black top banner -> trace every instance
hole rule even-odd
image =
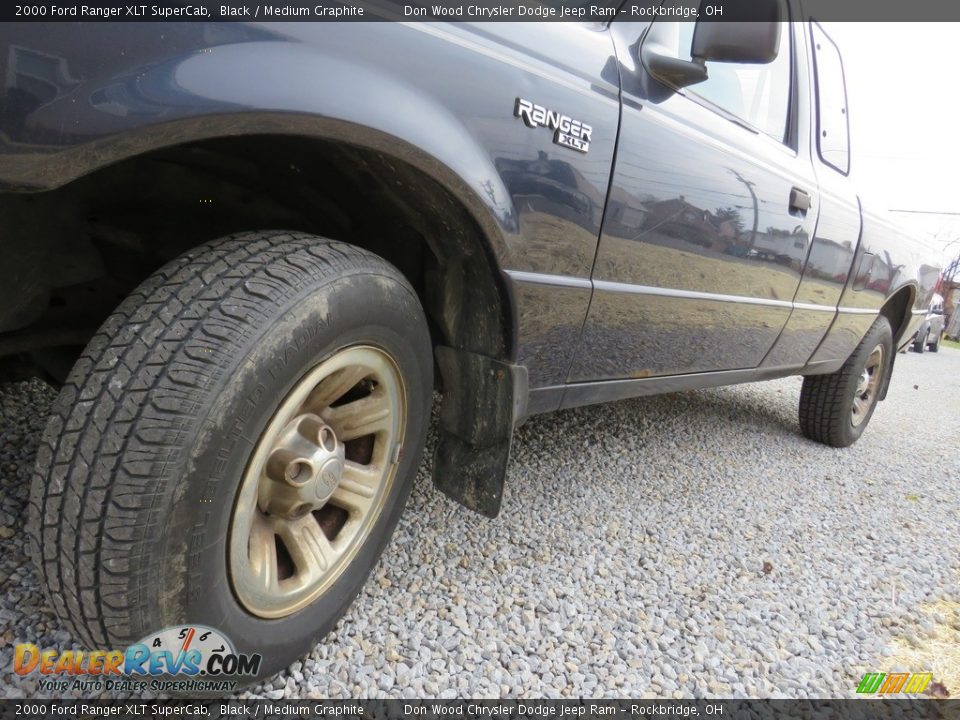
[[[436,700],[331,701],[327,700],[211,700],[207,699],[155,700],[0,700],[0,717],[61,718],[274,718],[281,720],[296,718],[326,718],[330,720],[604,720],[661,720],[667,718],[708,718],[714,720],[769,720],[788,718],[871,720],[880,719],[905,719],[953,720],[960,715],[960,701],[924,699],[799,700]]]
[[[159,2],[139,3],[122,0],[26,0],[0,3],[0,21],[11,22],[63,21],[76,22],[359,22],[368,21],[473,22],[610,22],[616,20],[640,21],[661,18],[684,21],[709,20],[749,20],[753,12],[764,14],[763,4],[749,0],[434,0],[293,0],[268,3],[233,0],[168,0]],[[822,21],[860,22],[864,21],[901,22],[960,21],[960,2],[948,0],[802,0],[802,13]]]

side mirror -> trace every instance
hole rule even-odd
[[[691,54],[694,61],[728,62],[754,64],[767,64],[776,59],[779,47],[781,28],[779,2],[771,2],[770,8],[773,19],[766,21],[698,21],[694,31]]]
[[[681,88],[708,80],[708,73],[704,64],[682,60],[665,53],[661,53],[650,47],[648,43],[644,43],[640,53],[642,62],[647,71],[655,78],[675,88]]]
[[[779,47],[783,9],[783,0],[740,0],[734,7],[724,6],[724,17],[698,20],[694,29],[689,61],[677,57],[668,22],[653,22],[640,48],[640,59],[648,74],[677,89],[708,80],[707,61],[755,64],[767,64],[776,59]]]
[[[693,32],[693,43],[689,55],[695,60],[706,61],[766,64],[776,60],[780,42],[780,23],[783,18],[783,0],[741,0],[724,6],[722,16],[714,15],[710,20],[698,20]]]
[[[650,27],[640,46],[639,57],[643,66],[652,77],[674,88],[682,88],[707,80],[708,72],[703,62],[693,62],[677,57],[677,29],[672,23],[655,21]]]

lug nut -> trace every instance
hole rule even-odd
[[[301,461],[294,461],[287,465],[285,474],[288,481],[297,483],[304,482],[312,474],[309,464]]]
[[[277,482],[288,483],[298,487],[308,482],[313,477],[313,467],[309,460],[301,455],[285,448],[278,448],[269,456],[266,467],[266,473],[271,479]]]

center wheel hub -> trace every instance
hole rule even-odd
[[[316,482],[315,487],[316,497],[321,503],[325,503],[333,493],[340,481],[342,470],[342,464],[341,460],[336,459],[332,459],[327,462],[321,470]]]
[[[269,515],[295,519],[320,508],[330,499],[341,480],[345,457],[345,446],[338,441],[334,430],[316,414],[306,413],[293,418],[281,431],[267,460],[266,474],[270,482],[261,483],[258,501],[259,508]]]

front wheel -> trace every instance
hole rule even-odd
[[[936,333],[936,337],[934,341],[929,343],[929,351],[935,353],[939,352],[941,341],[942,335],[942,331]]]
[[[240,235],[200,246],[161,269],[119,306],[93,338],[62,389],[38,455],[29,526],[39,569],[59,618],[90,648],[123,647],[170,626],[206,625],[232,640],[238,652],[261,654],[262,664],[246,683],[277,672],[304,653],[335,624],[361,588],[393,531],[412,485],[425,440],[432,390],[432,356],[428,328],[417,296],[403,276],[383,259],[355,247],[299,233],[267,232]]]
[[[799,416],[801,430],[806,437],[834,447],[848,447],[860,437],[874,413],[894,352],[891,326],[886,318],[880,315],[841,369],[832,374],[808,376],[804,378],[800,399]]]

